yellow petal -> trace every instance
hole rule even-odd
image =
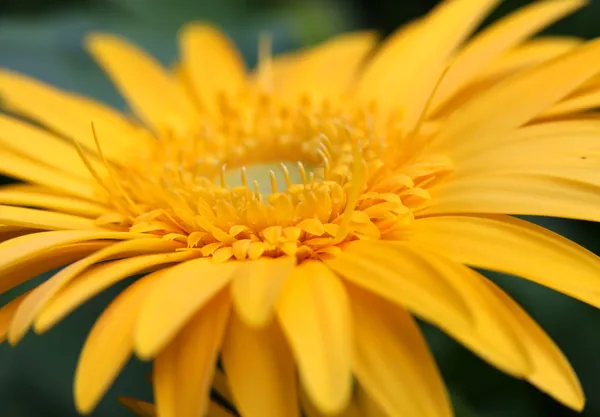
[[[583,43],[582,39],[571,37],[546,36],[532,39],[510,50],[488,63],[474,78],[477,82],[484,80],[501,79],[523,69],[546,62],[574,49]]]
[[[113,243],[107,241],[99,241],[76,243],[49,249],[38,255],[7,269],[3,269],[0,281],[0,295],[22,283],[43,273],[78,260],[105,247]]]
[[[555,105],[542,114],[540,117],[551,117],[565,115],[571,113],[575,113],[593,109],[600,107],[600,91],[596,90],[592,90],[565,100]]]
[[[545,27],[580,8],[586,4],[586,0],[569,0],[563,1],[547,0],[533,3],[520,9],[508,16],[501,19],[475,36],[457,55],[446,73],[432,101],[432,108],[433,112],[454,94],[468,83],[472,76],[485,67],[489,61],[523,41]]]
[[[199,311],[195,311],[193,316],[183,328],[178,329],[178,334],[164,350],[158,354],[154,362],[154,390],[158,414],[162,417],[205,416],[209,402],[209,394],[219,349],[221,345],[230,310],[230,303],[227,291],[222,291],[204,305]]]
[[[460,289],[463,297],[468,303],[474,319],[474,325],[467,327],[454,326],[443,330],[473,351],[482,358],[505,372],[518,377],[526,376],[532,372],[532,363],[521,337],[516,333],[515,329],[502,313],[503,306],[495,295],[486,284],[486,278],[465,266],[431,252],[427,253],[427,249],[423,248],[422,252],[427,254],[426,258],[431,267],[441,272],[456,288]]]
[[[17,189],[10,187],[0,187],[0,204],[16,206],[34,207],[91,218],[96,218],[110,211],[109,208],[100,204],[67,196],[59,195],[40,191],[39,187],[33,187]]]
[[[128,397],[119,397],[118,401],[137,416],[140,417],[155,417],[156,415],[155,406],[152,404],[147,402],[141,401]]]
[[[117,36],[106,34],[92,34],[86,40],[86,47],[107,73],[135,112],[145,123],[159,133],[164,133],[166,129],[173,129],[178,134],[190,133],[194,112],[193,105],[188,99],[181,87],[162,67],[159,62],[140,49]]]
[[[77,307],[103,290],[123,279],[139,274],[145,273],[166,267],[167,265],[186,261],[198,255],[191,251],[182,251],[170,253],[137,256],[105,263],[94,267],[78,275],[76,279],[64,285],[62,289],[58,292],[43,306],[36,319],[34,328],[37,333],[44,333]]]
[[[251,328],[234,314],[230,320],[222,351],[222,362],[232,391],[234,402],[239,413],[245,417],[299,417],[299,410],[297,402],[297,393],[295,367],[294,360],[281,330],[276,322],[272,321],[264,327],[260,329]]]
[[[371,397],[391,416],[453,416],[449,398],[434,360],[416,324],[407,311],[400,307],[357,287],[350,286],[349,291],[352,302],[352,309],[355,326],[355,350],[353,358],[353,370],[360,384]]]
[[[58,247],[80,242],[103,239],[110,240],[125,240],[139,238],[148,236],[125,232],[117,232],[97,230],[98,231],[87,231],[75,230],[73,231],[55,231],[35,233],[19,237],[0,243],[0,259],[2,259],[0,266],[0,274],[5,271],[26,263],[47,251]]]
[[[351,321],[348,298],[341,282],[326,266],[317,261],[306,261],[294,269],[284,284],[277,307],[278,317],[296,359],[302,384],[315,406],[324,413],[334,414],[342,411],[350,399],[352,383],[351,364]]]
[[[155,286],[142,307],[135,334],[135,351],[142,359],[149,359],[157,355],[195,313],[229,283],[240,264],[236,262],[216,263],[207,257],[186,262],[169,269],[164,281]]]
[[[9,340],[11,344],[17,343],[25,334],[38,315],[52,298],[57,294],[71,281],[95,263],[117,257],[125,257],[151,253],[156,253],[172,251],[182,246],[176,242],[153,238],[149,238],[145,236],[141,239],[134,239],[135,234],[121,233],[121,235],[131,236],[129,240],[112,245],[66,267],[36,288],[23,304],[15,316],[9,334]],[[53,238],[58,239],[60,235],[55,236],[48,236],[47,240],[51,242]],[[53,248],[47,242],[45,249]],[[99,234],[98,239],[104,238]]]
[[[503,311],[518,333],[524,340],[524,344],[533,362],[533,373],[527,376],[527,380],[542,390],[568,406],[578,411],[582,411],[585,401],[583,391],[576,375],[566,358],[550,338],[524,310],[510,297],[492,282],[486,281],[505,307]]]
[[[600,258],[577,244],[537,225],[511,217],[510,216],[444,216],[419,219],[414,224],[414,231],[411,241],[454,260],[471,266],[505,273],[523,277],[591,304],[600,307]]]
[[[449,0],[442,3],[426,16],[411,35],[407,43],[401,37],[402,46],[399,50],[394,45],[384,46],[379,53],[383,57],[374,59],[372,64],[365,71],[365,77],[360,81],[359,98],[368,100],[376,99],[378,105],[385,109],[402,109],[406,128],[409,132],[415,126],[438,80],[442,74],[450,57],[499,1],[500,0]],[[387,53],[395,55],[385,58]],[[387,68],[377,68],[383,65]]]
[[[212,387],[217,394],[226,401],[230,403],[233,403],[232,395],[231,394],[226,376],[221,369],[216,369],[213,381]]]
[[[429,321],[446,328],[456,326],[462,327],[467,326],[472,322],[471,314],[459,291],[452,286],[441,272],[431,268],[423,256],[402,246],[396,246],[368,241],[349,244],[344,248],[345,252],[325,264],[343,278],[380,296],[408,309]]]
[[[75,374],[74,393],[77,410],[82,414],[87,414],[92,411],[113,382],[119,372],[131,356],[133,349],[133,330],[141,304],[151,287],[161,275],[163,271],[158,271],[143,278],[134,283],[115,298],[98,319],[87,338],[81,353]]]
[[[6,148],[52,168],[78,178],[91,182],[93,178],[78,154],[74,144],[61,139],[49,132],[33,126],[33,125],[8,116],[0,115],[0,148]],[[96,160],[92,159],[93,166],[98,171],[102,172],[102,165],[98,164]]]
[[[304,390],[300,390],[299,394],[300,404],[304,417],[331,417],[331,414],[324,414],[313,405]],[[335,417],[364,417],[366,416],[359,411],[361,411],[357,403],[356,395],[354,395],[351,400],[348,404],[346,408],[340,413],[335,414]]]
[[[523,125],[563,98],[600,71],[600,62],[597,58],[600,54],[600,40],[589,42],[558,58],[547,63],[526,70],[497,84],[478,95],[456,110],[443,125],[439,133],[434,139],[441,149],[454,149],[467,148],[475,141],[480,141],[482,136],[502,135],[514,128]],[[524,95],[523,91],[527,91],[531,93]]]
[[[211,401],[209,405],[206,417],[237,417],[237,414],[234,414],[216,402],[215,401]]]
[[[98,201],[99,196],[97,187],[93,183],[72,177],[66,174],[52,169],[46,166],[41,165],[35,161],[7,150],[2,150],[2,162],[0,165],[0,173],[17,179],[44,186],[71,195],[93,201]]]
[[[359,386],[356,390],[356,398],[357,406],[360,411],[359,417],[391,417],[383,412],[380,406],[376,403],[374,399],[367,395],[363,388]]]
[[[47,230],[100,230],[93,219],[62,213],[11,206],[4,205],[0,205],[0,224],[29,228]]]
[[[246,70],[243,58],[235,46],[225,34],[213,26],[206,24],[189,24],[182,29],[180,34],[181,56],[181,67],[195,95],[202,105],[208,106],[212,109],[219,104],[216,100],[221,93],[230,98],[243,90],[246,84]]]
[[[101,143],[103,152],[111,161],[127,163],[133,155],[139,154],[140,150],[152,146],[152,139],[115,110],[93,100],[57,89],[32,78],[1,69],[0,74],[0,96],[4,105],[17,112],[29,117],[45,126],[81,143],[84,147],[96,153],[96,146],[92,133],[91,123],[93,123]],[[123,137],[127,137],[127,141],[122,141]]]
[[[275,57],[273,64],[273,78],[275,94],[290,99],[296,99],[303,94],[307,94],[316,101],[337,97],[348,92],[351,85],[359,74],[359,70],[365,59],[375,46],[378,39],[375,33],[369,31],[344,34],[340,35],[316,47],[295,54]]]
[[[550,216],[593,221],[600,222],[600,179],[597,172],[581,171],[571,169],[552,168],[548,169],[515,169],[488,173],[484,172],[474,175],[450,179],[428,190],[432,197],[417,212],[418,216],[446,214],[464,214],[477,213]]]
[[[22,301],[26,298],[29,293],[29,291],[15,298],[8,303],[0,307],[0,343],[4,342],[7,338],[9,327],[13,317]]]
[[[236,272],[232,284],[232,291],[233,303],[241,319],[251,326],[256,327],[264,326],[271,319],[275,303],[279,294],[282,284],[295,266],[296,262],[295,257],[281,257],[279,258],[263,258],[253,261],[244,262]]]

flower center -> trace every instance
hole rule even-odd
[[[335,106],[328,102],[313,105],[305,97],[295,103],[283,103],[268,95],[258,93],[233,101],[221,100],[219,109],[203,112],[196,131],[188,135],[163,134],[156,143],[155,149],[130,167],[118,171],[114,176],[121,192],[111,197],[120,214],[101,217],[98,222],[128,228],[133,232],[160,234],[168,239],[178,240],[205,256],[221,261],[234,257],[238,259],[255,259],[262,256],[295,256],[299,260],[335,256],[342,244],[350,240],[397,238],[411,226],[414,208],[428,196],[426,185],[451,169],[451,163],[440,156],[424,154],[393,122],[378,123],[374,110],[355,108],[344,103]]]

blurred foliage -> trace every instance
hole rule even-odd
[[[435,4],[434,0],[63,0],[0,0],[0,66],[23,72],[63,88],[84,93],[121,108],[125,105],[103,74],[81,48],[81,39],[90,31],[108,31],[122,34],[143,47],[166,64],[171,64],[178,56],[175,38],[179,25],[192,20],[209,20],[217,23],[237,42],[251,66],[256,62],[258,34],[266,30],[273,34],[275,52],[315,43],[344,30],[363,28],[376,28],[387,34],[404,22],[424,13]],[[44,336],[29,335],[15,348],[0,344],[0,417],[67,417],[76,415],[72,399],[72,378],[81,346],[96,317],[125,284],[120,284],[83,306]],[[423,323],[423,328],[434,351],[451,392],[459,417],[563,417],[575,415],[527,384],[504,375],[479,359],[436,329]],[[491,278],[513,295],[550,334],[569,358],[580,377],[589,400],[584,416],[600,416],[600,364],[597,353],[600,349],[600,311],[564,296],[518,278],[489,274]],[[95,417],[124,417],[129,415],[115,400],[116,395],[130,395],[149,400],[152,392],[144,377],[150,365],[133,360],[94,413]],[[600,36],[600,2],[594,1],[586,9],[553,26],[548,32],[588,37]],[[599,226],[583,222],[549,219],[535,220],[600,254]],[[491,21],[531,1],[527,0],[506,0],[491,17]],[[0,305],[9,300],[13,294],[0,295]]]

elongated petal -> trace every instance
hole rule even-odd
[[[555,105],[542,114],[541,117],[550,117],[570,114],[571,113],[575,113],[600,107],[600,90],[592,90],[565,100]]]
[[[296,99],[303,94],[307,94],[317,102],[321,99],[338,97],[343,94],[349,92],[351,86],[358,76],[360,68],[368,55],[373,49],[377,41],[377,36],[372,32],[365,31],[347,34],[343,34],[316,47],[293,54],[275,57],[273,64],[273,73],[274,91],[277,95],[290,99]]]
[[[99,197],[97,187],[91,182],[72,177],[67,174],[54,170],[49,167],[42,165],[28,158],[6,150],[2,150],[2,162],[0,165],[0,173],[8,176],[35,184],[42,185],[59,192],[93,201],[97,201]]]
[[[304,417],[327,417],[331,414],[326,414],[322,412],[318,409],[312,404],[310,399],[304,390],[300,390],[299,395],[300,404]],[[335,414],[335,417],[366,417],[361,413],[357,403],[356,395],[353,396],[345,409],[341,413]],[[353,390],[356,391],[356,388]]]
[[[63,269],[35,289],[22,305],[14,318],[9,335],[10,344],[16,344],[25,334],[38,315],[51,299],[71,281],[95,263],[116,257],[125,257],[151,253],[169,252],[181,246],[178,243],[144,236],[144,239],[132,239],[112,245],[93,254]]]
[[[0,224],[46,230],[102,230],[96,224],[94,219],[77,216],[69,214],[11,206],[4,205],[0,205]]]
[[[446,122],[435,139],[442,149],[469,147],[473,141],[480,141],[483,136],[500,135],[529,121],[563,98],[600,71],[600,39],[587,43],[569,53],[542,65],[524,71],[488,89],[475,97],[456,110]],[[529,91],[531,94],[523,95],[523,91]],[[495,117],[488,117],[491,113]]]
[[[133,330],[139,311],[141,303],[145,298],[153,284],[160,278],[163,271],[158,271],[139,280],[122,292],[104,311],[95,324],[87,338],[79,358],[75,378],[74,391],[75,401],[78,411],[83,414],[89,414],[95,407],[112,383],[133,352]]]
[[[575,243],[541,227],[525,221],[501,215],[472,216],[449,216],[425,218],[415,222],[412,242],[462,263],[473,266],[510,274],[526,278],[596,306],[600,308],[600,258]]]
[[[34,328],[37,333],[44,333],[77,307],[103,290],[121,280],[137,274],[141,274],[166,267],[170,264],[184,262],[196,256],[192,251],[184,251],[169,253],[137,256],[105,263],[92,268],[76,277],[78,278],[67,284],[44,305],[36,318]]]
[[[27,296],[29,293],[28,291],[12,300],[8,303],[0,307],[0,344],[6,340],[11,321],[18,308],[21,303]]]
[[[441,272],[430,267],[426,259],[416,252],[410,251],[401,246],[395,246],[370,242],[356,242],[345,247],[345,252],[325,264],[343,278],[378,295],[406,308],[424,318],[443,327],[468,326],[472,323],[472,317],[466,301],[462,299],[460,292],[452,286]]]
[[[31,258],[24,262],[20,262],[12,268],[4,269],[0,279],[0,294],[1,294],[41,274],[70,263],[76,261],[110,245],[114,243],[110,241],[105,240],[103,241],[97,241],[77,243],[61,246],[47,250]]]
[[[219,30],[212,26],[205,24],[189,24],[181,30],[180,36],[182,63],[182,69],[192,89],[193,94],[197,97],[202,105],[210,106],[211,110],[218,105],[217,99],[220,93],[231,98],[242,91],[246,85],[246,71],[243,58],[233,43]]]
[[[137,400],[127,397],[119,397],[118,401],[139,417],[156,417],[156,410],[154,404]],[[235,415],[214,401],[211,400],[206,417],[236,417]]]
[[[226,291],[222,291],[210,300],[204,307],[197,311],[188,323],[182,328],[171,342],[157,357],[154,362],[154,390],[158,414],[162,417],[203,416],[206,412],[209,402],[209,392],[218,354],[226,327],[230,309],[229,297]]]
[[[128,397],[119,397],[118,401],[137,416],[140,417],[156,417],[156,412],[154,404],[143,401],[138,400]]]
[[[452,416],[452,410],[447,393],[432,356],[415,322],[406,310],[356,287],[350,287],[353,314],[355,325],[355,351],[353,361],[354,372],[361,385],[381,406],[389,415]]]
[[[295,417],[299,416],[299,408],[297,402],[297,392],[294,360],[284,337],[278,324],[274,321],[260,329],[251,328],[235,315],[231,316],[222,351],[222,360],[237,410],[245,417],[275,417],[284,416]]]
[[[93,178],[79,156],[74,145],[40,128],[34,127],[33,125],[8,116],[0,115],[0,148],[6,148],[60,171],[91,182]],[[102,172],[103,167],[91,158],[94,168],[98,171]]]
[[[50,192],[42,192],[36,187],[17,189],[5,187],[0,187],[0,204],[41,208],[90,218],[96,218],[110,211],[109,208],[100,204],[67,196],[58,195]]]
[[[131,107],[142,120],[157,132],[161,133],[168,129],[173,129],[179,134],[189,133],[191,128],[189,122],[193,120],[194,112],[193,105],[183,91],[180,86],[162,67],[159,62],[137,47],[116,36],[107,34],[93,34],[87,38],[86,43],[87,48],[108,74],[117,87],[122,93]]]
[[[448,70],[445,74],[432,102],[432,108],[433,112],[456,92],[468,83],[472,76],[485,67],[488,62],[534,34],[548,25],[583,6],[587,2],[583,0],[569,0],[563,1],[547,0],[533,3],[520,9],[508,16],[500,20],[476,36],[457,54]]]
[[[473,77],[476,83],[482,80],[498,80],[515,73],[523,69],[546,62],[572,50],[582,44],[583,40],[579,38],[571,37],[546,36],[532,39],[508,51],[490,62],[477,74]]]
[[[380,54],[392,53],[396,55],[388,59],[384,56],[380,59],[375,58],[372,65],[366,69],[365,75],[360,85],[359,97],[366,100],[376,99],[379,106],[385,109],[401,108],[404,113],[404,122],[408,131],[416,124],[438,80],[446,67],[448,59],[499,1],[495,0],[450,0],[442,3],[423,20],[407,42],[400,38],[402,46],[399,50],[392,45],[381,50]],[[387,68],[377,68],[385,64]]]
[[[504,310],[506,318],[512,323],[519,335],[525,339],[524,344],[533,362],[533,373],[527,376],[528,381],[535,385],[543,391],[554,397],[566,405],[578,411],[583,409],[585,401],[583,392],[577,377],[566,358],[550,338],[521,307],[497,286],[490,281],[486,282],[505,306]]]
[[[209,302],[211,298],[228,284],[239,266],[238,262],[216,263],[207,258],[185,262],[170,269],[166,274],[167,278],[154,288],[144,303],[136,328],[135,337],[135,348],[138,355],[145,359],[149,359],[157,355],[175,336],[180,330],[202,306]]]
[[[318,261],[306,261],[294,269],[284,284],[277,308],[278,317],[296,359],[302,384],[316,407],[324,413],[334,414],[343,410],[349,401],[351,393],[351,321],[348,298],[343,286],[337,277],[326,267]]]
[[[104,153],[111,161],[120,162],[128,162],[131,156],[152,145],[152,140],[117,111],[95,101],[63,91],[26,76],[3,70],[0,73],[0,96],[4,104],[14,110],[37,121],[53,130],[79,142],[92,152],[96,152],[96,146],[92,133],[91,124],[94,123]],[[127,136],[127,141],[120,140]]]
[[[233,303],[240,318],[248,324],[254,327],[259,327],[267,324],[273,313],[274,306],[284,281],[295,266],[296,262],[295,257],[282,257],[280,258],[261,258],[257,260],[243,263],[236,272],[232,285],[232,291]]]
[[[428,190],[433,197],[418,212],[418,216],[446,214],[461,214],[478,213],[549,216],[594,221],[600,221],[600,179],[597,172],[592,174],[588,170],[580,171],[572,169],[552,168],[548,169],[516,169],[489,173],[483,172],[476,175],[452,179]]]
[[[80,242],[103,239],[108,240],[128,240],[143,237],[147,237],[145,235],[123,232],[101,231],[103,230],[91,231],[72,230],[74,231],[55,231],[35,233],[19,237],[0,243],[0,258],[3,262],[0,266],[0,273],[28,262],[47,251],[58,247]]]

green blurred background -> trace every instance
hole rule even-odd
[[[251,65],[256,61],[258,33],[266,29],[274,35],[274,50],[278,52],[317,42],[345,30],[373,28],[387,34],[409,19],[427,12],[437,0],[147,0],[0,0],[0,66],[20,71],[67,89],[81,92],[122,108],[124,104],[112,86],[81,48],[81,39],[88,31],[105,30],[125,35],[168,64],[176,58],[175,34],[179,26],[189,20],[210,20],[220,24],[238,44]],[[0,417],[76,417],[72,400],[72,379],[79,351],[89,329],[98,315],[122,286],[111,289],[80,308],[52,331],[42,336],[29,335],[16,349],[0,344]],[[454,399],[460,417],[559,417],[576,415],[521,381],[509,378],[487,365],[437,330],[423,325]],[[580,377],[588,398],[588,404],[584,416],[600,416],[600,311],[543,288],[516,278],[490,274],[494,280],[511,293],[552,336],[570,359]],[[130,415],[115,400],[116,395],[129,395],[150,400],[152,391],[142,376],[150,370],[148,364],[132,361],[94,413],[94,417],[117,417]],[[547,32],[589,37],[600,36],[600,2],[594,0],[586,9],[552,27]],[[598,226],[582,222],[547,219],[534,219],[599,254]],[[506,0],[490,20],[532,1]],[[0,295],[0,306],[12,298],[13,294]]]

